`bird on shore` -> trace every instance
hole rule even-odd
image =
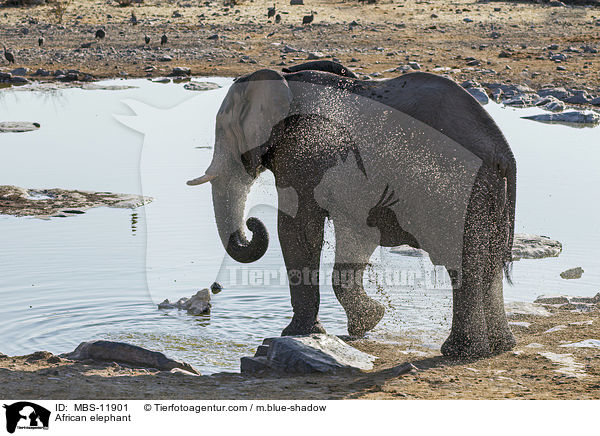
[[[161,37],[161,45],[163,45],[167,44],[168,40],[168,38],[166,34],[163,34]]]
[[[10,65],[10,63],[14,64],[15,62],[15,58],[12,52],[8,51],[5,45],[3,45],[4,51],[4,56],[6,60],[7,60]]]
[[[276,24],[280,23],[281,19],[281,15],[280,14],[276,14],[275,19],[275,23],[278,23]]]
[[[148,45],[150,44],[150,37],[146,34],[144,37],[145,44]]]
[[[96,31],[95,36],[96,39],[104,39],[106,35],[106,33],[104,29],[101,28]]]
[[[267,18],[269,19],[275,16],[276,12],[276,6],[274,3],[273,7],[269,7],[267,13]]]
[[[134,11],[132,9],[131,14],[130,22],[132,25],[136,25],[138,24],[138,20],[136,16]]]
[[[38,39],[38,46],[41,47],[42,47],[45,41],[44,36],[44,35],[42,32],[41,35]]]
[[[311,15],[307,15],[303,17],[302,24],[304,25],[312,23],[314,20],[314,15],[317,13],[313,11],[311,11]]]

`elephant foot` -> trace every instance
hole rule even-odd
[[[510,329],[508,329],[501,333],[495,333],[494,336],[490,335],[489,340],[491,348],[492,354],[500,354],[504,352],[508,351],[512,349],[516,346],[516,341]]]
[[[298,336],[314,334],[326,334],[326,330],[320,322],[318,318],[313,322],[309,323],[297,321],[295,316],[290,323],[282,332],[281,336]]]
[[[441,347],[441,351],[444,356],[457,359],[467,359],[487,357],[492,356],[492,349],[486,334],[486,336],[476,335],[480,337],[475,338],[467,334],[463,335],[458,335],[451,333],[451,334]]]
[[[362,304],[360,304],[358,310],[347,313],[348,321],[348,332],[350,336],[361,337],[368,331],[372,330],[381,320],[385,313],[385,307],[380,303],[370,298]]]

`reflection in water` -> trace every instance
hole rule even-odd
[[[264,337],[278,336],[291,317],[288,288],[277,238],[275,207],[266,207],[251,213],[264,221],[271,233],[271,245],[263,259],[253,265],[240,265],[224,255],[214,221],[210,188],[190,189],[184,183],[204,172],[211,160],[214,127],[214,117],[231,79],[212,78],[224,88],[200,93],[188,91],[176,83],[161,85],[143,80],[130,81],[140,88],[115,91],[64,89],[58,94],[0,90],[0,120],[36,119],[44,128],[27,134],[3,136],[0,183],[40,189],[55,187],[149,195],[157,200],[138,211],[99,208],[66,220],[43,220],[0,217],[0,299],[0,353],[21,354],[43,349],[58,353],[72,350],[82,341],[102,338],[124,341],[157,350],[194,364],[204,373],[238,369],[240,356],[251,354]],[[514,264],[515,287],[505,287],[506,300],[532,301],[540,293],[595,296],[600,280],[600,236],[596,230],[600,199],[595,188],[600,185],[599,129],[574,130],[563,126],[536,124],[518,117],[540,112],[536,109],[503,109],[492,103],[485,107],[496,118],[513,149],[519,166],[517,232],[545,234],[561,241],[565,249],[559,258],[519,261]],[[437,270],[426,257],[401,256],[390,250],[377,250],[373,263],[407,272],[398,278],[400,285],[391,289],[374,268],[368,278],[367,291],[387,306],[387,315],[372,336],[392,340],[399,334],[417,336],[425,345],[438,350],[450,324],[451,300],[445,272]],[[208,286],[216,280],[223,284],[224,291],[212,297],[212,314],[195,317],[178,310],[158,311],[156,304],[168,297],[172,301]],[[321,288],[321,320],[330,333],[345,334],[345,316],[328,282]],[[322,262],[324,276],[330,275],[334,252],[333,227],[329,224]],[[275,206],[272,176],[265,174],[250,195],[264,195]],[[578,265],[586,271],[581,280],[560,280],[560,272]],[[125,114],[118,119],[144,133],[144,137],[116,121],[112,114]],[[128,99],[138,116],[121,103]],[[555,178],[557,169],[569,177]],[[262,277],[262,281],[253,284],[251,278]]]

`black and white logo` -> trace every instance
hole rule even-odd
[[[17,402],[10,405],[4,405],[6,416],[6,428],[9,433],[14,433],[16,429],[48,429],[51,412],[45,408],[34,403],[22,401],[24,402]]]

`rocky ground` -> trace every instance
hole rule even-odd
[[[85,213],[86,210],[97,207],[105,207],[135,209],[151,202],[153,198],[136,195],[102,192],[67,190],[55,188],[51,189],[26,189],[9,185],[0,185],[0,215],[9,215],[21,217],[28,216],[41,218],[62,217],[76,216]]]
[[[590,102],[600,95],[599,51],[600,45],[600,8],[596,6],[569,6],[557,1],[542,4],[513,2],[458,0],[447,2],[416,0],[397,1],[381,0],[373,4],[348,0],[306,0],[305,5],[291,6],[288,1],[276,5],[281,18],[279,24],[267,19],[267,7],[274,4],[269,0],[209,1],[203,2],[146,0],[123,8],[115,1],[66,0],[60,3],[68,6],[61,17],[53,3],[30,7],[0,7],[0,40],[15,57],[15,65],[9,65],[2,59],[4,73],[19,67],[28,69],[21,76],[28,76],[43,67],[46,74],[68,77],[68,70],[78,70],[71,78],[86,78],[162,76],[169,74],[175,65],[190,68],[193,75],[237,75],[261,68],[277,68],[317,58],[334,59],[348,65],[361,75],[374,78],[391,77],[414,69],[449,74],[460,82],[471,80],[486,84],[520,84],[535,90],[547,87],[564,87],[580,93],[572,102]],[[317,13],[312,24],[302,26],[302,17],[312,10]],[[95,32],[101,28],[107,33],[104,39],[95,39]],[[161,46],[160,37],[167,34],[168,42]],[[38,48],[38,39],[43,34],[44,45]],[[132,10],[136,16],[138,24],[131,23]],[[145,45],[144,35],[149,35],[150,43]]]
[[[454,361],[408,341],[397,344],[385,344],[364,340],[349,342],[356,348],[379,357],[373,370],[357,374],[285,376],[265,375],[259,376],[225,373],[206,376],[196,376],[180,371],[171,372],[127,367],[121,364],[69,360],[44,352],[18,357],[0,356],[0,398],[55,399],[222,399],[531,399],[600,399],[600,313],[594,303],[568,302],[562,297],[544,304],[509,305],[510,321],[518,343],[514,350],[494,357],[471,361]],[[398,376],[399,369],[405,362],[411,362],[417,369]]]

